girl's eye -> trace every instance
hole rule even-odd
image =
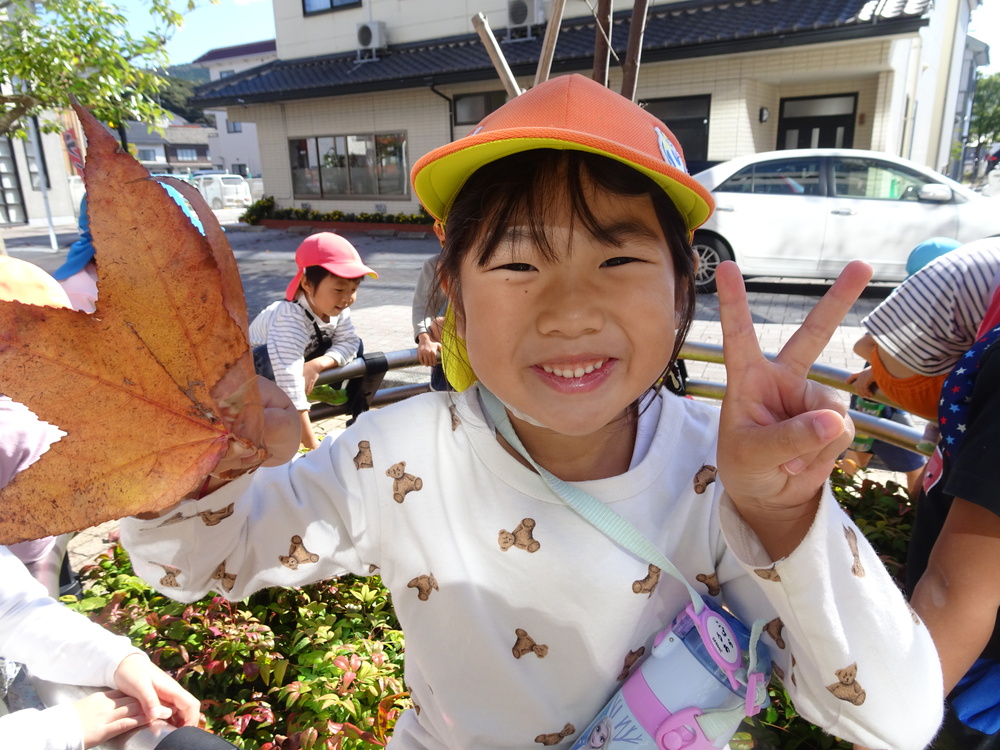
[[[618,257],[610,258],[602,263],[600,267],[614,267],[636,262],[640,261],[633,257],[623,257]]]
[[[533,266],[527,263],[513,262],[497,266],[497,270],[505,270],[517,272],[529,272],[535,270]]]

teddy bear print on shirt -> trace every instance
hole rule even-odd
[[[714,465],[704,464],[698,471],[694,477],[693,488],[697,494],[703,494],[709,485],[715,481],[717,474],[717,469]]]
[[[415,588],[418,593],[418,599],[422,601],[427,601],[432,590],[440,590],[433,573],[418,576],[410,580],[407,585],[408,588]]]
[[[238,575],[226,572],[226,563],[224,560],[214,572],[212,578],[220,581],[220,584],[225,591],[229,592],[233,589],[237,576]]]
[[[647,575],[644,579],[640,579],[633,582],[632,587],[633,592],[637,594],[647,594],[651,597],[658,583],[661,572],[660,568],[650,563],[648,566],[648,571]]]
[[[512,547],[516,547],[531,553],[535,552],[541,547],[540,543],[533,538],[532,534],[536,524],[535,520],[530,518],[524,518],[518,526],[511,532],[504,530],[500,531],[498,537],[498,543],[501,550],[506,551]]]
[[[370,445],[370,441],[363,440],[358,442],[358,451],[353,460],[357,470],[368,468],[373,468],[373,460]]]
[[[786,644],[781,635],[781,632],[783,628],[783,621],[779,618],[775,618],[768,622],[763,629],[772,639],[778,647],[778,648],[783,650],[786,648]]]
[[[393,479],[393,499],[398,503],[402,503],[409,492],[422,490],[423,484],[422,479],[405,472],[406,463],[403,461],[393,465],[386,471],[386,475]]]
[[[640,658],[641,658],[645,651],[645,646],[640,646],[637,650],[631,651],[625,657],[622,670],[616,679],[619,682],[623,682],[629,675],[631,669]]]
[[[699,574],[696,576],[696,580],[705,585],[707,589],[708,595],[713,597],[718,596],[721,592],[721,588],[719,584],[718,576],[715,572],[710,574]]]
[[[839,682],[827,686],[828,690],[839,699],[849,702],[856,706],[860,706],[865,702],[866,694],[860,685],[856,680],[857,672],[857,664],[853,663],[847,667],[840,669],[835,672]]]
[[[774,582],[781,582],[780,576],[774,567],[769,568],[754,569],[754,573],[760,578]]]
[[[160,567],[165,571],[165,575],[159,580],[159,585],[166,587],[179,587],[177,577],[181,572],[179,568],[154,562],[154,564]]]
[[[286,567],[292,570],[297,570],[301,564],[314,563],[318,561],[319,557],[317,554],[309,552],[304,546],[302,536],[296,535],[290,539],[290,547],[288,556],[279,555],[279,561]]]
[[[548,646],[543,644],[537,644],[527,633],[524,629],[518,628],[515,631],[517,638],[512,650],[514,657],[518,659],[527,654],[533,653],[539,658],[544,658],[548,652]]]
[[[865,576],[865,570],[861,562],[859,549],[856,534],[854,530],[847,526],[843,527],[845,537],[847,541],[853,557],[853,563],[851,570],[855,576],[860,578]]]
[[[566,723],[563,729],[559,733],[543,734],[536,736],[534,742],[545,746],[553,746],[558,744],[566,737],[570,736],[576,732],[575,728],[571,723]]]
[[[225,519],[232,515],[234,511],[234,502],[221,509],[201,511],[190,516],[186,516],[181,512],[176,513],[162,521],[156,528],[167,526],[195,517],[199,517],[206,526],[215,526]]]

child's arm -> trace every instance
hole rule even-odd
[[[343,310],[337,319],[337,323],[332,334],[332,342],[325,356],[331,358],[335,364],[329,366],[342,366],[353,360],[357,356],[361,341],[353,325],[350,308]]]
[[[857,393],[862,396],[871,397],[875,396],[878,390],[878,386],[875,381],[872,369],[868,367],[856,373],[851,374],[847,379],[847,383],[854,386]]]
[[[955,498],[944,525],[931,553],[927,568],[917,585],[912,596],[912,605],[930,630],[941,659],[945,693],[950,692],[981,654],[993,633],[1000,604],[1000,576],[996,575],[997,563],[1000,559],[1000,517],[979,505]]]
[[[419,364],[430,367],[437,364],[441,345],[439,342],[433,340],[429,332],[421,332],[417,338],[417,356]]]
[[[727,387],[722,407],[718,456],[720,477],[741,516],[758,537],[774,561],[784,557],[796,548],[812,523],[824,485],[838,456],[852,441],[853,425],[846,417],[846,407],[833,390],[807,379],[808,371],[870,279],[871,267],[857,260],[849,264],[773,361],[764,357],[758,345],[740,271],[732,261],[719,265],[718,281]]]

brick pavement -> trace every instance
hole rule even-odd
[[[380,273],[379,280],[365,280],[351,313],[368,351],[390,351],[412,348],[410,309],[413,289],[423,261],[438,251],[439,244],[432,234],[402,233],[397,237],[352,233],[346,235],[358,249],[365,262]],[[282,230],[251,228],[235,223],[237,216],[219,212],[239,265],[251,317],[270,302],[279,298],[295,270],[294,253],[304,234]],[[759,279],[746,282],[755,327],[763,351],[775,354],[803,320],[828,283],[776,283],[772,280]],[[46,270],[53,271],[64,261],[66,248],[76,237],[75,227],[56,227],[60,251],[50,250],[47,230],[36,227],[0,228],[9,255],[34,262]],[[853,343],[861,334],[860,321],[892,288],[876,284],[857,302],[817,361],[850,372],[863,364],[852,352]],[[716,295],[699,295],[689,341],[722,344]],[[106,548],[108,535],[117,525],[111,522],[79,534],[71,545],[71,557],[75,567]],[[725,380],[723,365],[688,361],[688,373],[691,378],[721,382]],[[392,372],[386,379],[387,385],[427,381],[427,369],[419,368]],[[333,420],[322,429],[336,429],[341,425]]]

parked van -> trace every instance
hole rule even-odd
[[[202,175],[192,175],[190,181],[198,190],[212,209],[219,209],[231,207],[245,207],[250,205],[252,201],[249,184],[243,176],[231,174],[204,174]]]

